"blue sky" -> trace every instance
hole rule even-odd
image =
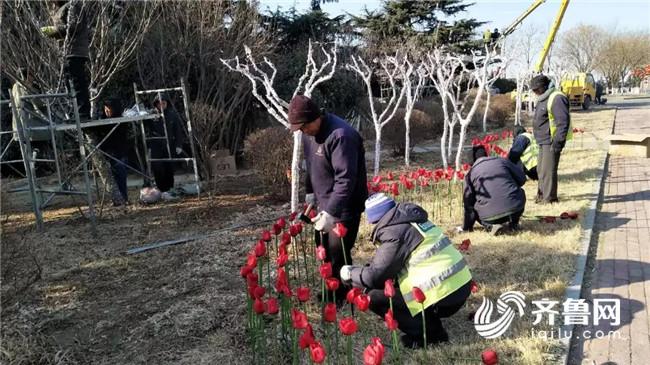
[[[580,23],[600,25],[608,29],[629,30],[641,30],[650,31],[650,0],[645,0],[574,0],[570,3],[564,18],[560,31],[568,29]],[[489,21],[492,28],[497,27],[501,30],[507,26],[534,1],[520,0],[475,0],[473,5],[460,17],[473,17],[482,21]],[[371,10],[380,8],[381,0],[339,0],[339,2],[323,4],[322,9],[332,15],[349,13],[360,14],[365,6]],[[561,2],[560,0],[548,0],[537,9],[524,23],[535,23],[544,27],[549,27],[553,20]],[[260,0],[261,9],[281,7],[287,9],[294,6],[300,11],[308,11],[310,0]]]

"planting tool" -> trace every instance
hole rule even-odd
[[[313,223],[309,217],[308,215],[311,211],[313,208],[313,204],[310,203],[306,208],[304,212],[301,212],[299,216],[298,215],[299,220],[300,220],[308,224],[312,224]]]

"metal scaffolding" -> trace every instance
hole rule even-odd
[[[0,100],[0,108],[6,104],[10,106],[15,122],[16,130],[2,131],[0,135],[11,134],[12,138],[6,146],[1,146],[0,164],[7,165],[22,162],[25,170],[25,176],[38,230],[43,228],[43,209],[57,196],[62,195],[85,196],[92,233],[96,232],[96,218],[93,191],[91,187],[91,173],[88,164],[93,154],[102,153],[102,157],[118,161],[120,160],[99,148],[119,126],[124,123],[139,124],[145,154],[146,173],[125,164],[127,168],[151,181],[151,162],[165,161],[170,162],[183,161],[192,164],[197,193],[200,193],[200,185],[194,140],[185,84],[181,79],[181,87],[151,90],[140,90],[134,85],[135,99],[139,115],[80,122],[75,94],[71,85],[68,92],[21,96],[19,101],[14,100],[14,95],[8,100]],[[144,114],[140,110],[140,96],[150,94],[157,94],[160,99],[162,93],[178,92],[182,98],[185,111],[186,131],[191,150],[191,156],[184,158],[174,158],[171,152],[163,113]],[[59,146],[57,139],[58,133],[65,133],[75,137],[80,161],[73,169],[66,169],[61,162]],[[49,131],[53,154],[53,159],[37,158],[29,137],[36,131]],[[35,166],[38,162],[53,164],[56,171],[56,188],[44,188],[37,177]],[[164,139],[167,147],[168,157],[152,159],[149,154],[147,141],[153,139]],[[84,129],[100,126],[114,126],[98,143],[93,144],[85,139]],[[147,137],[144,123],[163,123],[165,133],[165,137]],[[5,160],[4,158],[11,145],[16,142],[20,145],[22,160]],[[24,123],[29,117],[39,119],[47,124],[40,126],[31,126]],[[84,189],[79,189],[74,186],[73,177],[82,173]],[[46,114],[35,112],[37,102],[44,103],[46,107]],[[67,105],[72,112],[67,114],[55,108]],[[24,103],[32,103],[33,108],[26,108]],[[7,192],[23,191],[26,189],[15,189]]]

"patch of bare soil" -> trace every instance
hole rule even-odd
[[[98,239],[92,239],[88,223],[73,206],[47,210],[45,232],[36,232],[33,226],[33,217],[26,209],[3,217],[2,257],[2,342],[0,346],[0,364],[182,364],[249,363],[242,320],[245,298],[238,269],[259,226],[214,233],[219,228],[271,218],[289,209],[274,204],[258,191],[255,176],[250,175],[220,182],[218,194],[205,194],[201,199],[188,198],[173,203],[148,206],[131,206],[126,212],[111,207],[98,222]],[[126,255],[127,249],[158,241],[191,236],[210,232],[208,238],[134,255]]]

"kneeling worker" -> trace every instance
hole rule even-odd
[[[509,223],[509,228],[514,231],[519,230],[519,220],[524,210],[526,201],[525,192],[521,187],[526,182],[526,177],[522,170],[508,160],[498,157],[488,157],[484,147],[480,145],[474,147],[472,152],[474,161],[472,166],[465,176],[463,197],[464,213],[464,221],[461,231],[471,231],[476,220],[493,234],[497,235],[505,228],[504,223]]]
[[[538,180],[537,165],[537,159],[539,150],[535,140],[532,134],[527,132],[522,126],[516,126],[513,131],[515,136],[512,146],[508,154],[508,159],[513,163],[521,167],[526,175],[533,180]]]
[[[378,242],[379,246],[370,264],[365,266],[342,266],[340,275],[343,281],[351,282],[353,286],[366,289],[370,298],[370,309],[383,318],[389,309],[389,300],[384,293],[384,286],[387,279],[392,279],[396,284],[393,299],[393,315],[398,324],[398,328],[404,333],[401,338],[403,344],[408,348],[423,347],[422,305],[416,301],[412,293],[414,287],[420,288],[426,296],[424,307],[428,344],[444,342],[448,341],[448,336],[440,319],[454,314],[463,306],[471,291],[471,274],[463,256],[451,243],[440,228],[431,223],[425,210],[418,205],[407,203],[398,203],[381,193],[377,193],[367,199],[365,205],[368,222],[375,225],[372,235],[373,242]]]

